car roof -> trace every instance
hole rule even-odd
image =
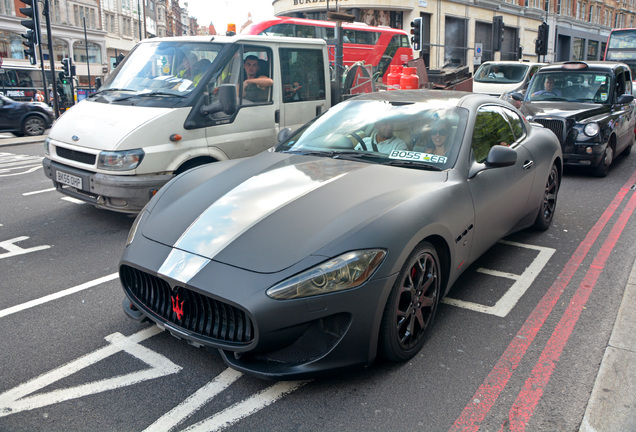
[[[569,61],[565,62],[555,63],[542,67],[538,73],[543,73],[553,71],[567,70],[572,72],[577,71],[608,71],[623,67],[628,69],[628,66],[623,63],[619,62],[593,61]]]
[[[517,61],[496,61],[492,60],[494,61],[487,61],[481,64],[484,65],[489,64],[502,65],[526,65],[530,66],[539,65],[545,65],[548,63],[539,62]]]

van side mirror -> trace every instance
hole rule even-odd
[[[235,84],[222,84],[217,88],[218,92],[218,100],[211,104],[201,106],[201,113],[205,115],[213,114],[218,112],[222,112],[227,115],[231,115],[235,113],[237,105],[237,89]]]
[[[291,136],[292,132],[291,128],[289,128],[288,127],[280,130],[277,136],[277,139],[279,143],[280,143],[286,140]]]

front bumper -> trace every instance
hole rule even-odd
[[[110,175],[92,172],[72,167],[44,158],[43,165],[45,175],[51,179],[59,192],[85,202],[93,204],[97,207],[124,213],[138,213],[156,192],[172,178],[173,174],[163,175],[131,176],[127,175]],[[58,171],[83,179],[81,188],[74,187],[57,181],[57,175]]]
[[[275,274],[258,274],[216,262],[211,261],[186,284],[158,275],[157,270],[172,249],[138,236],[126,249],[120,265],[120,278],[127,298],[123,305],[126,315],[137,320],[149,319],[179,339],[185,340],[192,345],[219,351],[226,364],[234,369],[262,379],[285,380],[308,379],[334,372],[338,370],[369,365],[375,360],[380,325],[385,303],[396,276],[384,279],[372,280],[357,288],[332,294],[301,299],[281,301],[271,299],[265,293],[267,288],[305,268],[306,262]]]
[[[602,162],[607,144],[574,143],[570,145],[566,144],[563,149],[564,165],[575,166],[597,167]]]

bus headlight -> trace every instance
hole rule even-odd
[[[135,169],[141,162],[145,154],[142,149],[133,149],[135,150],[117,151],[102,151],[99,155],[97,164],[97,168],[116,171],[126,171]]]

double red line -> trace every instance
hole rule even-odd
[[[636,181],[636,172],[622,188],[577,248],[552,286],[537,305],[498,361],[449,431],[477,431],[486,416],[503,390],[531,344],[585,257]],[[610,254],[624,229],[636,206],[636,193],[633,193],[592,263],[546,345],[524,386],[510,410],[507,425],[510,431],[524,431],[527,424],[535,409],[552,374],[561,354],[600,275]]]

